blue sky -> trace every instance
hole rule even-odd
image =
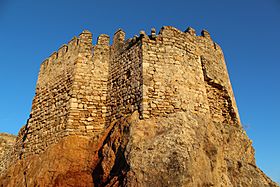
[[[237,0],[233,1],[217,0],[199,0],[195,1],[179,0],[144,0],[138,1],[120,0],[116,1],[110,0],[86,0],[82,1],[64,0],[0,0],[0,57],[1,61],[0,76],[1,85],[0,132],[6,132],[16,134],[22,125],[24,125],[29,115],[40,63],[63,44],[68,42],[74,35],[78,35],[84,28],[93,32],[95,38],[100,34],[105,33],[112,36],[118,28],[123,28],[129,37],[139,33],[143,28],[148,34],[153,26],[158,30],[165,25],[171,25],[183,30],[190,26],[196,29],[198,34],[204,27],[208,30],[215,41],[220,44],[224,52],[230,76],[238,106],[242,122],[256,150],[257,165],[274,180],[280,183],[280,151],[279,147],[280,139],[280,124],[279,120],[280,110],[280,80],[279,76],[280,62],[280,0]]]

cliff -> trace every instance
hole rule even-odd
[[[109,42],[109,36],[103,34],[98,37],[96,46],[92,44],[92,34],[88,31],[82,32],[78,38],[74,37],[68,44],[63,46],[42,63],[38,79],[30,117],[27,123],[20,131],[15,144],[10,151],[10,156],[0,173],[0,185],[5,186],[253,186],[278,186],[256,166],[252,144],[241,125],[222,50],[206,30],[202,31],[201,36],[197,36],[194,29],[190,28],[183,32],[173,27],[162,27],[158,35],[153,28],[150,35],[141,30],[140,35],[126,40],[124,31],[119,30],[114,34],[112,46]]]

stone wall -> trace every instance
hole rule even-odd
[[[163,27],[158,35],[151,35],[143,38],[143,80],[144,78],[143,95],[144,117],[148,118],[152,116],[163,116],[180,111],[186,111],[190,113],[207,116],[214,107],[210,107],[209,104],[214,103],[218,105],[218,108],[222,110],[219,106],[224,105],[225,101],[216,100],[214,97],[213,103],[209,95],[208,83],[205,78],[209,76],[223,87],[223,92],[229,93],[227,101],[229,105],[226,112],[230,110],[237,120],[237,115],[234,98],[230,93],[232,91],[229,80],[222,53],[220,49],[211,39],[209,33],[205,31],[202,32],[202,36],[196,36],[195,31],[190,28],[185,32],[180,31],[172,27]],[[217,112],[214,114],[223,116],[223,113]],[[206,61],[205,57],[209,59],[210,61]]]
[[[143,40],[143,72],[144,83],[143,92],[144,98],[143,102],[144,114],[144,118],[148,118],[152,116],[166,116],[172,113],[183,111],[207,110],[206,96],[205,89],[203,84],[196,84],[203,82],[202,70],[201,70],[199,62],[199,56],[195,53],[191,53],[186,50],[187,39],[184,33],[172,27],[163,27],[158,36],[150,37],[146,36]]]
[[[31,154],[38,154],[45,150],[50,145],[57,142],[67,135],[95,136],[104,130],[107,112],[106,108],[109,59],[110,50],[109,43],[109,37],[105,35],[100,36],[97,44],[93,47],[92,40],[92,34],[88,31],[83,31],[78,38],[74,37],[67,45],[63,45],[58,51],[53,53],[49,58],[42,63],[40,70],[36,87],[36,93],[33,100],[31,113],[26,125],[20,130],[16,145],[14,154],[18,157],[27,156]]]
[[[58,51],[53,53],[49,58],[42,63],[36,87],[36,93],[33,100],[31,114],[25,128],[22,128],[22,139],[19,139],[18,146],[19,155],[25,154],[27,155],[31,153],[38,153],[45,150],[48,145],[56,142],[63,137],[67,135],[66,132],[69,113],[69,104],[74,80],[75,64],[76,63],[79,50],[79,39],[75,37],[67,45],[63,45]]]
[[[0,175],[1,175],[3,171],[7,169],[8,163],[10,160],[14,144],[15,144],[16,137],[12,135],[4,133],[0,133]]]
[[[109,121],[120,118],[120,117],[131,113],[136,110],[141,111],[142,93],[143,76],[142,73],[142,59],[141,42],[139,39],[135,40],[128,39],[126,42],[124,37],[125,35],[123,31],[119,29],[114,36],[114,42],[112,46],[112,51],[110,67],[109,74],[109,97],[107,102],[109,111]]]
[[[96,137],[101,134],[108,125],[116,119],[138,110],[141,118],[148,118],[158,116],[166,117],[170,114],[178,112],[186,112],[191,115],[198,117],[206,122],[211,121],[236,125],[240,124],[238,113],[221,48],[213,41],[207,31],[202,31],[202,36],[197,36],[194,30],[190,27],[184,32],[170,26],[161,28],[158,36],[153,28],[150,36],[141,31],[140,35],[126,40],[124,31],[118,30],[114,35],[112,45],[110,45],[109,36],[103,34],[98,37],[96,46],[92,44],[92,34],[88,31],[82,32],[78,38],[74,37],[67,45],[63,45],[58,51],[53,53],[41,66],[36,88],[36,94],[33,101],[31,114],[26,126],[22,128],[19,134],[15,148],[15,155],[21,157],[41,153],[50,145],[69,135],[77,135],[91,137]]]
[[[70,107],[68,123],[67,130],[69,134],[81,135],[86,136],[93,136],[98,134],[104,130],[106,118],[107,111],[106,107],[107,91],[108,74],[109,62],[109,55],[110,51],[109,44],[109,38],[107,35],[103,35],[99,36],[97,44],[94,47],[92,44],[92,34],[88,31],[81,34],[80,37],[81,47],[75,67],[74,82],[71,91]]]
[[[207,88],[209,103],[211,111],[212,117],[214,121],[220,118],[218,121],[222,122],[224,119],[227,124],[240,124],[240,119],[238,113],[237,107],[233,93],[225,62],[222,50],[219,45],[213,42],[211,38],[209,33],[205,30],[202,31],[202,36],[197,37],[197,45],[199,49],[201,57],[201,65],[203,69],[205,84]],[[219,111],[213,111],[214,108],[218,109]],[[216,95],[213,98],[213,94]],[[223,110],[223,112],[220,111]]]

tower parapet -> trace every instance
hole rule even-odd
[[[113,41],[112,48],[114,51],[120,51],[120,48],[121,50],[123,46],[125,41],[125,33],[122,29],[118,29],[118,31],[116,31],[113,37]]]
[[[189,26],[185,32],[186,33],[188,33],[193,36],[196,36],[196,32],[195,29],[194,29],[190,27]]]
[[[109,36],[105,34],[101,34],[98,38],[97,41],[97,45],[104,45],[109,46],[110,41],[110,37]]]
[[[201,32],[201,35],[206,38],[211,39],[210,33],[206,30],[204,28]]]

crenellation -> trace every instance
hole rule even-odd
[[[205,37],[206,38],[211,40],[211,38],[210,34],[207,30],[203,29],[201,32],[201,36]]]
[[[114,34],[113,39],[112,49],[115,51],[119,51],[120,52],[123,47],[125,40],[125,33],[122,29],[118,29],[118,31]]]
[[[162,27],[159,33],[159,35],[161,35],[163,37],[171,39],[172,37],[172,41],[176,42],[175,41],[175,39],[178,39],[173,36],[180,35],[184,35],[185,33],[176,28],[175,28],[171,26],[165,26],[163,27]]]
[[[206,30],[202,31],[202,36],[196,36],[195,30],[190,27],[184,32],[169,26],[163,26],[157,35],[155,28],[151,29],[151,35],[147,36],[144,31],[140,31],[140,35],[126,40],[124,31],[120,29],[114,34],[112,46],[110,43],[110,37],[104,33],[98,36],[96,45],[92,45],[92,33],[86,30],[58,50],[42,63],[38,77],[36,93],[32,105],[31,115],[25,127],[21,131],[17,144],[16,155],[23,157],[35,154],[39,154],[45,150],[51,145],[69,135],[76,135],[90,137],[96,137],[103,133],[112,121],[131,114],[135,111],[139,112],[140,118],[165,117],[173,113],[184,112],[201,119],[207,118],[219,121],[229,120],[233,124],[239,123],[239,118],[222,51],[220,47],[212,41],[210,35]]]
[[[156,38],[156,30],[157,29],[153,28],[151,30],[151,38],[154,39]]]
[[[145,31],[144,30],[140,30],[139,34],[140,38],[146,37],[147,38],[148,37]]]
[[[73,52],[77,47],[79,44],[79,40],[75,35],[68,43],[67,45],[68,47],[69,52]]]
[[[68,50],[68,46],[65,44],[63,45],[59,48],[57,54],[58,52],[58,58],[63,58],[65,54],[65,52],[66,54]]]
[[[138,42],[136,41],[140,38],[136,35],[134,35],[131,41],[132,41],[132,43]]]
[[[101,34],[97,39],[97,45],[105,45],[109,46],[110,42],[110,37],[109,36],[105,34]]]
[[[84,30],[79,36],[79,45],[80,43],[79,47],[81,48],[85,48],[93,46],[92,45],[92,38],[93,36],[91,32],[87,30]]]
[[[54,62],[58,57],[58,53],[56,51],[52,53],[49,58],[50,63],[54,63]]]
[[[41,63],[40,68],[38,79],[41,77],[41,74],[45,73],[47,69],[49,61],[48,57],[47,59],[46,59]]]
[[[117,42],[122,43],[125,41],[125,32],[121,29],[119,29],[115,32],[114,37],[114,43],[119,43]]]
[[[188,33],[192,36],[196,36],[196,32],[195,29],[191,28],[193,27],[188,27],[185,32],[186,33]]]

